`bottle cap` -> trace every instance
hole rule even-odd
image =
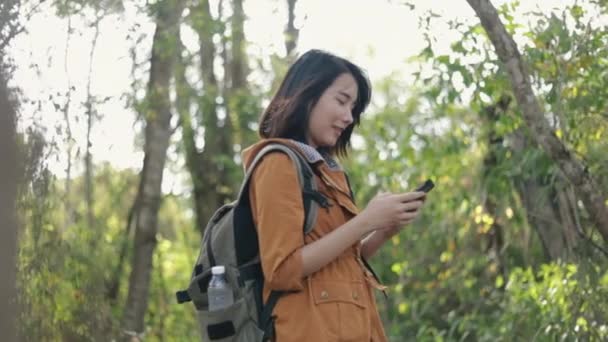
[[[225,266],[215,266],[213,267],[212,268],[212,273],[213,275],[224,274],[225,272]]]

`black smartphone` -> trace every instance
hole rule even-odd
[[[425,183],[418,187],[415,191],[421,191],[427,193],[433,189],[435,185],[432,180],[429,179],[425,181]]]

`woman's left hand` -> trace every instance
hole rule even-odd
[[[421,202],[423,203],[415,210],[416,215],[409,220],[404,224],[398,225],[400,224],[394,224],[390,225],[378,230],[377,232],[382,234],[383,238],[385,241],[391,238],[396,235],[403,229],[408,225],[412,223],[419,215],[424,204],[424,199],[426,198],[423,198]]]
[[[414,214],[410,219],[397,223],[393,223],[375,230],[372,234],[368,236],[362,241],[363,243],[361,252],[363,257],[367,259],[374,255],[377,251],[385,242],[389,240],[417,218],[425,201],[425,196],[420,199],[417,199],[415,205],[413,205],[414,209],[411,209]],[[376,196],[380,197],[390,195],[390,193],[381,193]]]

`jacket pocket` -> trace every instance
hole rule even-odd
[[[369,341],[370,323],[364,284],[361,282],[351,282],[325,281],[313,280],[311,283],[311,294],[322,323],[326,327],[332,341],[334,338],[343,341]]]

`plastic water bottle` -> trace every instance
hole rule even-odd
[[[212,269],[212,277],[209,283],[207,292],[209,305],[209,311],[216,311],[227,307],[233,304],[234,300],[232,289],[227,281],[225,273],[225,266],[214,266]]]

